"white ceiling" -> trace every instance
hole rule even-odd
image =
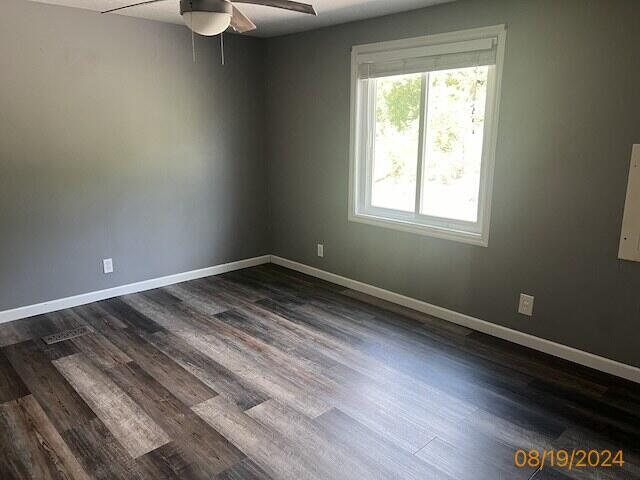
[[[257,24],[258,28],[252,35],[263,37],[268,37],[309,30],[331,25],[425,7],[455,0],[302,0],[313,4],[318,12],[318,17],[290,12],[279,9],[253,5],[240,4],[236,5]],[[179,0],[167,0],[159,3],[132,8],[118,13],[124,15],[178,24],[183,23],[179,14]],[[85,9],[95,11],[101,11],[138,2],[144,0],[31,0],[38,2]]]

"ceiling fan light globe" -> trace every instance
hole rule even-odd
[[[183,19],[188,27],[197,34],[205,36],[214,36],[223,32],[229,27],[231,20],[231,15],[226,13],[201,11],[183,12]]]

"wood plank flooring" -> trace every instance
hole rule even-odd
[[[277,480],[371,479],[514,480],[619,479],[640,480],[640,386],[533,351],[273,265],[266,265],[0,325],[0,479],[156,479]],[[625,467],[575,469],[515,467],[514,452],[518,449],[592,448],[624,451]],[[90,327],[88,335],[46,346],[41,337],[81,326]]]

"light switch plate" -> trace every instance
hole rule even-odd
[[[518,312],[523,315],[532,316],[533,314],[534,301],[534,297],[530,295],[525,294],[521,294],[520,297]]]
[[[317,256],[321,258],[325,257],[324,256],[324,245],[322,244],[318,244],[317,247]]]
[[[110,257],[109,259],[103,259],[103,270],[105,274],[108,274],[113,273],[114,269],[113,265],[113,261]]]

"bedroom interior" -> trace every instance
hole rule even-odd
[[[0,26],[0,478],[245,479],[401,479],[486,480],[640,479],[640,92],[640,4],[634,0],[307,0],[303,3],[284,0],[4,0]]]

